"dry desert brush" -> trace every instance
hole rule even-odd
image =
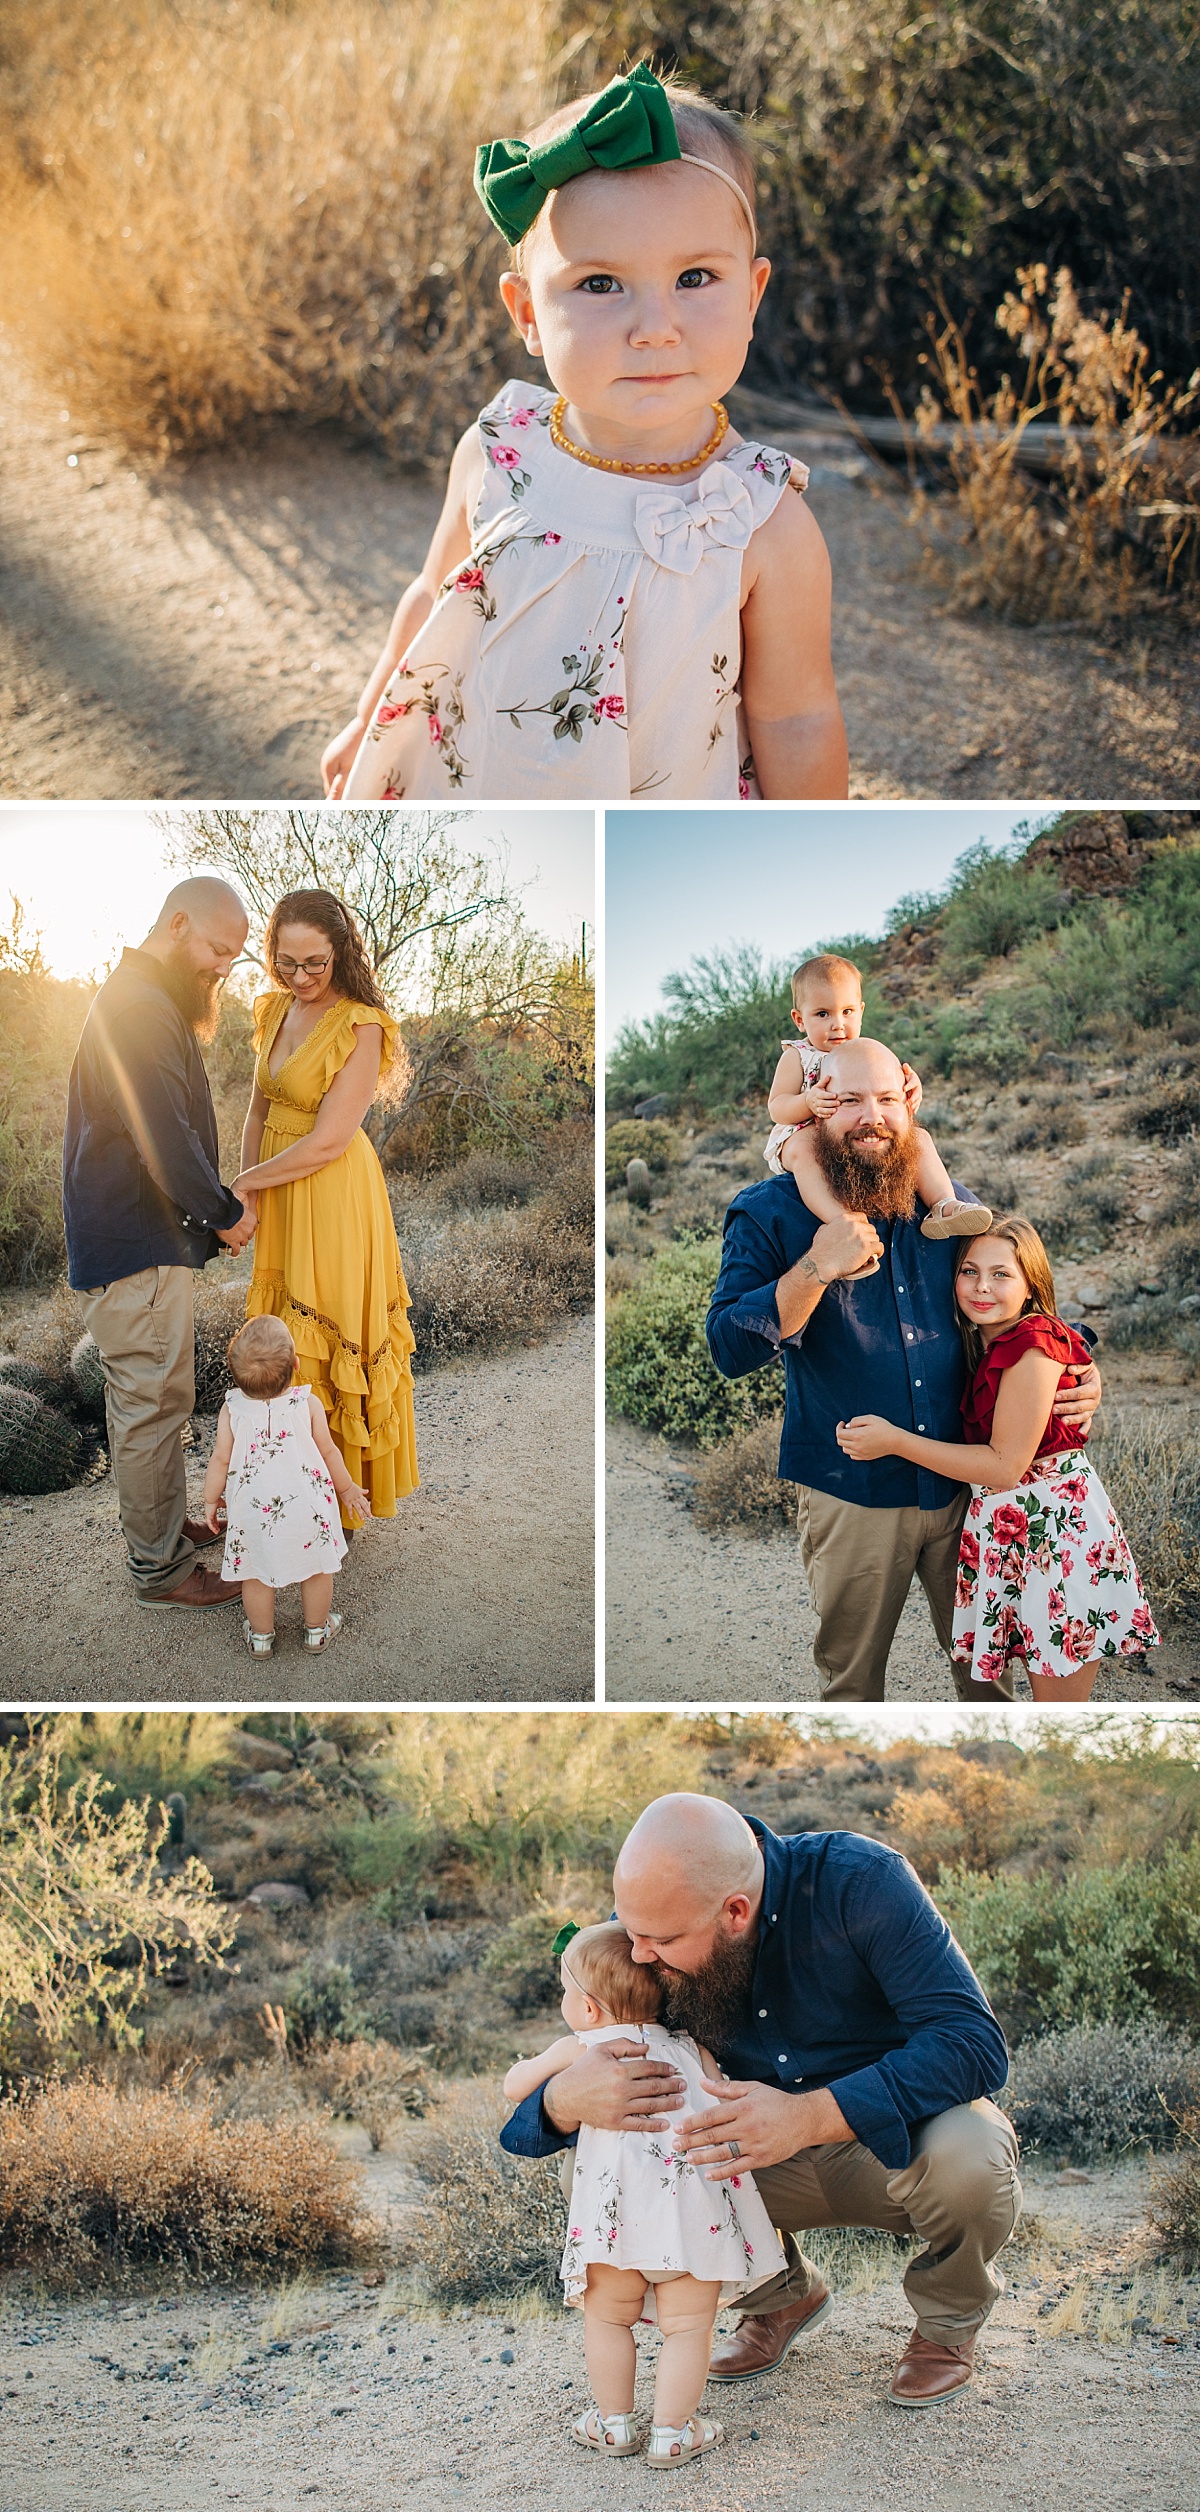
[[[422,2199],[409,2231],[408,2256],[434,2301],[462,2305],[512,2297],[523,2292],[559,2298],[559,2269],[567,2217],[566,2204],[551,2162],[512,2159],[498,2146],[498,2132],[510,2108],[493,2086],[462,2084],[451,2087],[432,2121],[415,2136],[408,2152],[423,2186]]]
[[[81,2078],[51,2085],[0,2108],[0,2264],[37,2267],[57,2283],[91,2285],[100,2276],[137,2268],[166,2267],[207,2281],[248,2271],[346,2265],[370,2253],[377,2239],[361,2208],[359,2169],[336,2152],[315,2123],[297,2118],[214,2120],[208,2107],[171,2089],[122,2091],[108,2083]]]

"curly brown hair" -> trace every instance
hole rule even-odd
[[[272,913],[265,938],[265,962],[272,984],[284,991],[288,990],[276,964],[280,930],[289,923],[308,925],[322,933],[333,947],[332,985],[343,998],[385,1011],[389,1010],[368,956],[361,930],[351,910],[331,892],[317,888],[292,891],[278,901]]]

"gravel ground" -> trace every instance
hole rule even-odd
[[[336,1588],[346,1627],[333,1648],[316,1658],[302,1654],[298,1591],[285,1591],[279,1610],[280,1641],[272,1659],[252,1662],[242,1647],[236,1605],[198,1613],[153,1614],[137,1609],[126,1577],[113,1480],[31,1501],[0,1497],[0,1682],[5,1700],[214,1701],[231,1700],[420,1701],[592,1700],[594,1687],[593,1328],[583,1318],[536,1346],[417,1378],[416,1405],[421,1488],[397,1515],[357,1536]],[[189,1498],[198,1509],[206,1455],[202,1445],[189,1454]]]
[[[419,567],[440,502],[440,483],[410,476],[327,432],[275,432],[260,444],[144,475],[114,447],[85,435],[24,377],[12,340],[0,333],[0,793],[12,798],[312,797],[323,743],[347,717],[403,585]],[[812,466],[811,502],[831,545],[835,575],[835,660],[850,733],[854,796],[1191,798],[1200,790],[1200,699],[1193,638],[1105,647],[1086,635],[1009,628],[981,614],[952,618],[922,568],[922,542],[905,520],[907,498],[838,438],[784,435]]]
[[[609,1423],[606,1438],[606,1698],[611,1703],[657,1700],[787,1702],[817,1701],[822,1687],[810,1653],[815,1624],[796,1540],[786,1532],[767,1538],[738,1533],[709,1534],[695,1524],[688,1507],[696,1459],[623,1419]],[[924,1596],[914,1581],[888,1661],[888,1698],[955,1702],[949,1669],[934,1641]],[[1168,1641],[1148,1659],[1100,1673],[1095,1702],[1160,1700],[1170,1677],[1188,1687],[1200,1671],[1200,1649],[1180,1639]],[[1024,1679],[1018,1678],[1017,1699],[1031,1698]]]
[[[378,2291],[344,2275],[270,2293],[211,2290],[186,2299],[125,2294],[54,2304],[10,2282],[0,2327],[0,2512],[202,2512],[232,2502],[283,2512],[336,2504],[376,2512],[411,2503],[431,2512],[464,2502],[525,2503],[564,2512],[644,2512],[662,2500],[662,2476],[635,2457],[601,2472],[568,2438],[570,2419],[587,2405],[580,2332],[572,2319],[474,2311],[448,2320],[406,2311],[391,2284]],[[752,2389],[710,2389],[705,2408],[726,2423],[728,2446],[679,2473],[679,2490],[696,2512],[749,2512],[786,2503],[791,2512],[860,2512],[885,2502],[897,2512],[992,2512],[998,2500],[1018,2511],[1196,2512],[1197,2338],[1184,2313],[1200,2299],[1200,2283],[1171,2292],[1160,2325],[1114,2343],[1046,2333],[1045,2313],[1061,2290],[1064,2255],[1101,2274],[1129,2272],[1145,2176],[1130,2167],[1069,2182],[1027,2177],[1027,2203],[1043,2220],[1032,2242],[1006,2254],[1010,2288],[987,2327],[978,2379],[966,2395],[923,2419],[898,2412],[885,2393],[911,2324],[898,2283],[838,2298],[834,2314],[779,2373]],[[392,2203],[397,2170],[385,2155],[371,2164],[377,2198]]]

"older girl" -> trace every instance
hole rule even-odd
[[[854,1459],[894,1455],[973,1488],[961,1538],[952,1655],[980,1683],[995,1683],[1012,1665],[1024,1663],[1035,1702],[1088,1700],[1102,1662],[1157,1646],[1159,1639],[1124,1532],[1085,1450],[1086,1430],[1063,1421],[1051,1411],[1067,1365],[1091,1358],[1081,1337],[1056,1315],[1054,1280],[1044,1245],[1029,1221],[1011,1213],[995,1215],[987,1235],[965,1241],[956,1271],[954,1296],[971,1374],[961,1403],[966,1445],[932,1441],[869,1414],[838,1425],[838,1444]]]

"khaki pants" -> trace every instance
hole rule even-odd
[[[884,1701],[887,1658],[915,1572],[925,1592],[938,1645],[950,1655],[960,1535],[970,1492],[966,1488],[941,1510],[927,1511],[914,1507],[866,1508],[809,1487],[800,1487],[798,1527],[811,1598],[819,1619],[813,1650],[817,1671],[824,1679],[822,1700]],[[994,1684],[976,1684],[965,1667],[950,1667],[959,1699],[1012,1698],[1012,1672]]]
[[[181,1432],[194,1406],[193,1269],[185,1266],[158,1266],[79,1293],[80,1310],[103,1356],[107,1380],[106,1407],[110,1449],[131,1578],[139,1599],[156,1599],[179,1587],[196,1560],[195,1548],[182,1532],[186,1513],[186,1477]]]
[[[904,2290],[923,2338],[945,2345],[961,2344],[985,2322],[1003,2288],[990,2263],[1014,2231],[1021,2209],[1017,2139],[1010,2122],[992,2102],[985,2099],[950,2110],[926,2122],[913,2135],[912,2160],[903,2170],[891,2172],[860,2142],[818,2145],[753,2176],[773,2223],[784,2236],[788,2267],[737,2306],[747,2316],[775,2311],[803,2298],[818,2274],[794,2238],[798,2232],[827,2227],[875,2227],[900,2236],[917,2236],[925,2246],[904,2274]]]

